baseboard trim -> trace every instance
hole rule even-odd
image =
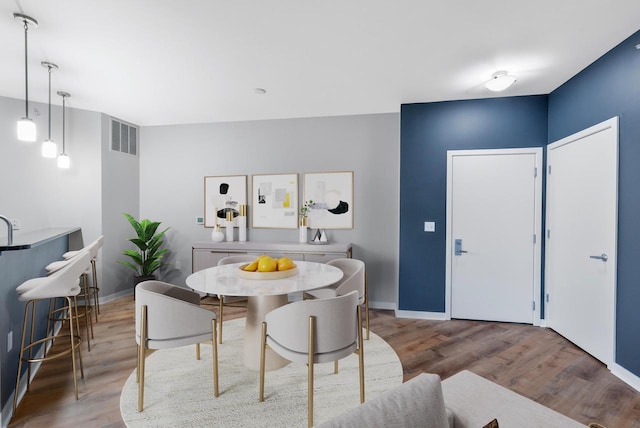
[[[438,320],[447,320],[448,318],[444,312],[432,312],[416,311],[396,310],[394,315],[398,318],[411,318],[415,319]]]
[[[620,379],[639,392],[640,392],[640,378],[628,370],[616,363],[613,363],[611,369],[611,373]]]
[[[371,309],[392,310],[396,310],[396,306],[394,303],[390,302],[373,301],[369,301],[369,306]]]

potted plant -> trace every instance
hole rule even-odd
[[[161,260],[167,249],[161,249],[164,234],[170,228],[167,228],[160,232],[156,233],[161,222],[153,222],[147,219],[137,221],[134,217],[127,213],[123,213],[137,234],[137,237],[128,239],[137,247],[137,250],[129,249],[125,250],[123,254],[130,257],[131,261],[119,261],[119,263],[131,267],[136,273],[134,280],[134,286],[143,281],[155,279],[154,273],[161,265]]]

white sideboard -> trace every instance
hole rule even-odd
[[[288,257],[294,260],[319,262],[324,263],[332,259],[352,257],[352,247],[350,243],[331,243],[324,245],[318,245],[292,242],[248,241],[242,242],[238,241],[222,242],[203,241],[194,243],[192,247],[192,273],[206,268],[216,266],[219,260],[227,256],[247,254],[257,256],[264,254],[279,258]]]

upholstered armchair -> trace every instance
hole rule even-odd
[[[145,362],[147,349],[164,349],[196,344],[196,358],[200,360],[200,342],[211,341],[213,349],[212,355],[214,387],[214,396],[218,397],[218,369],[216,313],[199,306],[200,300],[199,294],[178,286],[158,281],[145,281],[137,285],[135,293],[136,301],[136,340],[138,345],[137,380],[139,384],[138,405],[138,411],[143,411]]]
[[[293,362],[308,365],[308,423],[310,428],[313,424],[313,398],[314,364],[318,363],[335,362],[355,352],[359,357],[360,401],[364,403],[364,358],[362,344],[362,336],[361,315],[358,292],[354,290],[346,295],[332,298],[300,301],[288,304],[273,310],[267,314],[262,325],[261,358],[260,365],[260,387],[259,400],[264,401],[265,355],[267,346],[283,357]]]

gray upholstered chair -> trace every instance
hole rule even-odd
[[[137,374],[137,380],[139,384],[138,411],[143,411],[146,349],[163,349],[186,346],[192,344],[196,344],[196,358],[200,360],[200,342],[212,341],[212,350],[214,389],[214,396],[218,397],[218,361],[216,335],[216,313],[199,306],[200,296],[196,293],[184,288],[158,281],[145,281],[137,285],[135,293],[136,301],[136,341],[138,345]]]
[[[364,358],[362,344],[361,310],[357,290],[345,295],[332,298],[300,301],[288,304],[273,310],[266,315],[262,328],[259,401],[264,401],[265,358],[267,346],[283,357],[293,362],[308,365],[308,426],[313,426],[313,399],[314,363],[335,362],[355,352],[359,357],[360,399],[362,404],[365,398],[364,383]]]
[[[75,396],[78,400],[77,376],[76,371],[76,351],[80,365],[81,377],[84,377],[81,354],[78,317],[76,297],[80,292],[79,279],[82,274],[90,265],[90,256],[87,251],[83,251],[65,266],[49,276],[30,279],[16,288],[20,301],[26,301],[18,369],[13,407],[15,412],[17,405],[22,367],[23,362],[27,363],[27,392],[31,378],[31,363],[39,363],[66,355],[71,354]],[[66,302],[65,308],[69,311],[67,318],[69,322],[69,335],[55,335],[47,329],[45,338],[34,339],[36,316],[36,304],[39,300],[63,298]],[[66,349],[49,352],[43,357],[35,356],[33,352],[43,343],[45,353],[47,344],[62,337],[68,337],[71,345]],[[29,343],[25,343],[28,337],[30,337]],[[30,335],[26,333],[30,327]],[[31,315],[31,322],[29,323],[29,315]]]
[[[344,274],[343,278],[338,282],[328,287],[308,291],[304,293],[304,298],[325,298],[345,295],[353,290],[357,290],[359,295],[359,304],[364,304],[365,308],[365,313],[366,339],[369,340],[369,312],[368,289],[367,279],[364,261],[351,258],[341,258],[329,261],[327,264],[340,268]]]
[[[231,303],[246,300],[246,297],[238,296],[228,296],[218,295],[219,305],[218,311],[219,327],[219,343],[222,344],[223,328],[223,305]],[[218,266],[223,265],[229,264],[246,262],[248,263],[253,261],[258,257],[253,255],[236,255],[223,258],[218,262]]]

